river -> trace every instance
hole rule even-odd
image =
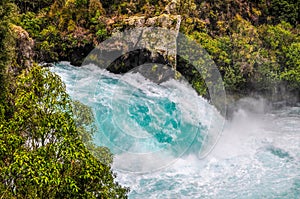
[[[50,69],[60,76],[66,85],[67,91],[72,98],[92,107],[98,131],[94,137],[94,144],[108,146],[115,155],[113,168],[117,175],[117,181],[130,188],[129,198],[250,198],[300,198],[300,107],[283,107],[275,110],[261,99],[246,98],[234,112],[230,120],[225,121],[215,108],[204,99],[198,96],[186,83],[170,80],[158,85],[147,80],[138,74],[115,75],[94,66],[74,67],[65,62],[62,62]],[[206,155],[201,152],[213,149]],[[209,143],[210,137],[214,138],[214,143]],[[209,131],[215,127],[220,131]]]

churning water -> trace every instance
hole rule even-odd
[[[114,75],[104,70],[91,66],[77,68],[63,62],[50,69],[63,79],[72,98],[78,100],[92,107],[95,117],[98,130],[94,138],[95,144],[109,147],[115,155],[114,168],[117,174],[117,180],[122,184],[131,188],[129,198],[300,198],[300,107],[287,107],[277,110],[259,111],[265,108],[262,100],[245,99],[240,107],[237,107],[232,119],[226,123],[218,142],[212,151],[206,156],[199,158],[199,154],[208,147],[209,137],[219,135],[209,135],[209,129],[216,127],[220,122],[223,127],[222,118],[215,109],[205,100],[197,95],[186,83],[170,80],[159,85],[146,80],[139,74]]]

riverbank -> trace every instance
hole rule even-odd
[[[253,93],[270,98],[275,101],[287,100],[289,104],[295,100],[287,96],[291,93],[299,100],[300,80],[300,49],[298,4],[288,1],[281,2],[271,1],[267,3],[254,1],[244,2],[238,0],[226,1],[205,1],[201,3],[192,0],[176,1],[136,1],[124,2],[116,0],[112,2],[92,0],[88,1],[73,1],[54,1],[50,3],[41,3],[37,6],[27,6],[23,4],[18,5],[21,11],[17,24],[24,28],[35,41],[35,60],[39,62],[47,62],[70,61],[72,65],[80,66],[85,57],[100,43],[115,33],[134,28],[160,27],[183,33],[199,43],[209,54],[216,64],[222,76],[227,92],[235,96],[246,96]],[[123,73],[134,67],[136,63],[153,62],[171,65],[179,61],[182,73],[201,96],[209,96],[202,77],[190,66],[176,58],[168,56],[168,52],[157,51],[155,57],[143,50],[139,52],[133,52],[116,62],[117,67],[109,70],[116,73]],[[286,5],[284,11],[281,4]]]

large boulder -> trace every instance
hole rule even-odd
[[[87,58],[85,63],[89,63],[91,62],[101,67],[105,67],[110,71],[116,73],[124,73],[138,66],[148,63],[156,63],[164,65],[169,65],[171,68],[176,69],[176,42],[179,31],[181,20],[181,15],[175,15],[161,14],[163,15],[153,17],[141,16],[133,16],[123,19],[122,20],[122,31],[118,31],[119,26],[115,29],[113,36],[96,47]],[[115,53],[116,57],[113,57]]]

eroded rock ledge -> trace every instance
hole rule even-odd
[[[14,51],[16,55],[16,62],[11,64],[9,68],[8,69],[10,73],[11,74],[15,76],[19,74],[23,69],[29,68],[33,65],[35,53],[34,52],[34,40],[29,36],[28,32],[21,27],[20,26],[12,25],[11,28],[12,31],[14,36],[15,47]]]
[[[176,40],[179,33],[181,19],[181,15],[172,15],[164,14],[159,16],[148,18],[145,16],[134,16],[123,20],[123,31],[116,29],[112,37],[101,43],[92,51],[85,61],[86,64],[91,62],[103,68],[106,68],[110,71],[116,73],[124,73],[136,67],[146,63],[156,63],[166,65],[168,65],[174,69],[176,69]]]

